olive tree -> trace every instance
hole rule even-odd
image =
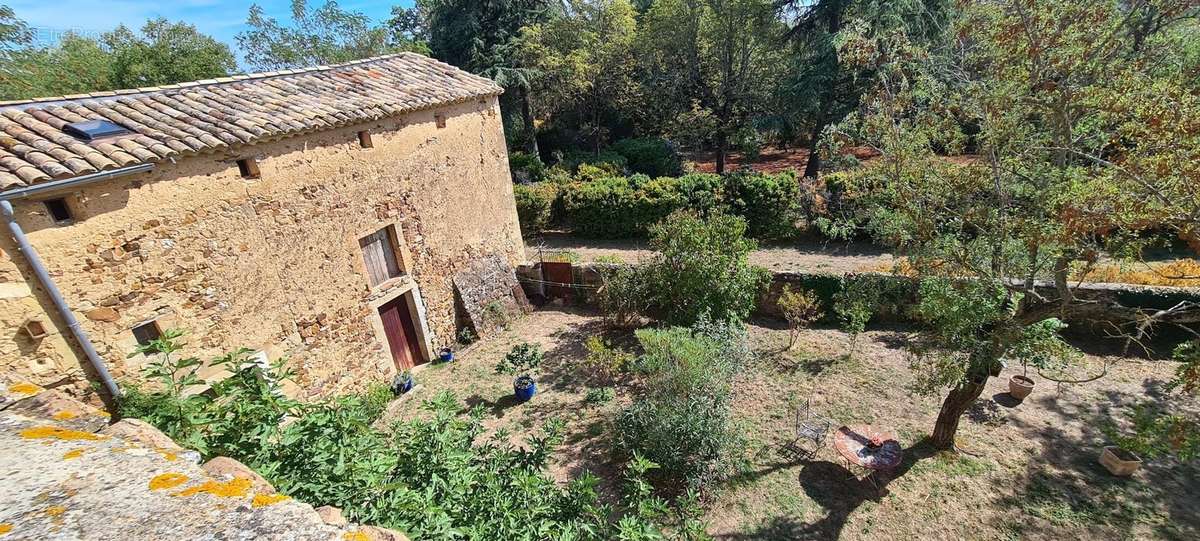
[[[1116,298],[1080,293],[1077,278],[1101,257],[1135,258],[1148,243],[1179,239],[1196,249],[1200,244],[1200,98],[1194,66],[1183,59],[1186,47],[1196,39],[1193,2],[1171,0],[1095,1],[976,0],[962,3],[937,47],[919,47],[900,32],[874,32],[868,25],[851,23],[838,44],[841,61],[867,66],[878,75],[859,110],[824,134],[830,152],[842,144],[868,145],[879,157],[849,172],[845,188],[862,202],[844,221],[865,228],[905,256],[921,286],[917,312],[928,327],[911,350],[922,390],[948,389],[931,438],[936,447],[952,448],[960,417],[1006,361],[1041,363],[1067,362],[1078,353],[1060,339],[1061,320],[1115,319],[1124,336],[1136,341],[1161,324],[1186,327],[1200,320],[1193,302],[1151,312],[1121,305]]]

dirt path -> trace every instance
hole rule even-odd
[[[825,272],[839,274],[869,270],[888,270],[894,261],[894,257],[882,248],[866,243],[797,241],[786,243],[764,245],[750,255],[751,263],[776,271],[807,272]],[[602,257],[619,257],[622,261],[633,263],[649,258],[652,253],[645,241],[631,240],[606,241],[575,238],[564,234],[548,233],[540,238],[526,240],[526,252],[528,260],[537,261],[541,254],[550,254],[558,252],[572,252],[585,262],[593,262]]]

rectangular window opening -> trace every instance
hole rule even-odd
[[[64,198],[57,198],[43,201],[49,215],[56,224],[67,224],[72,223],[74,219],[70,207]]]
[[[388,280],[404,275],[399,265],[395,250],[396,240],[393,227],[387,226],[366,237],[361,238],[359,242],[368,275],[370,285],[374,287]]]
[[[358,138],[361,148],[373,148],[373,144],[370,131],[358,131]]]
[[[434,115],[436,126],[438,128],[446,128],[446,118],[444,114],[439,114]]]
[[[259,168],[255,159],[251,158],[238,159],[237,162],[240,174],[243,178],[250,179],[257,179],[261,177]]]
[[[132,332],[138,344],[144,346],[155,340],[159,339],[163,335],[157,321],[152,320],[133,327]]]

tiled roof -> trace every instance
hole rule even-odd
[[[213,151],[308,132],[324,130],[502,93],[495,83],[416,53],[401,53],[338,65],[238,76],[159,87],[0,103],[0,191],[48,181],[209,151]],[[103,118],[129,129],[131,134],[88,141],[77,139],[62,130],[67,123]]]

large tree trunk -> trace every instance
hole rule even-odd
[[[521,89],[520,94],[522,118],[525,132],[527,137],[527,152],[536,157],[539,156],[539,151],[536,136],[536,129],[534,123],[528,89]]]
[[[980,395],[985,387],[988,378],[985,377],[977,383],[973,381],[967,381],[951,391],[945,399],[936,421],[931,443],[938,449],[953,449],[956,434],[961,417],[970,406]]]
[[[811,135],[808,147],[808,155],[806,167],[803,176],[809,178],[815,179],[818,175],[820,170],[820,159],[818,153],[818,146],[820,141],[820,137],[825,127],[822,121],[816,125]]]
[[[724,173],[727,165],[727,152],[728,140],[723,131],[717,134],[715,143],[717,148],[717,153],[715,165],[715,172],[719,174]]]

